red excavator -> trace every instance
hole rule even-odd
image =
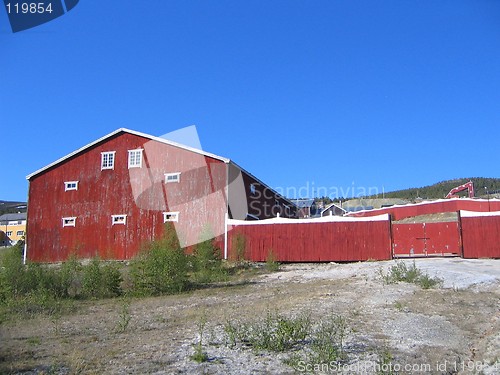
[[[454,188],[447,194],[445,198],[457,198],[457,193],[466,190],[468,190],[468,197],[473,199],[474,195],[474,188],[473,183],[474,182],[470,181],[469,182]]]

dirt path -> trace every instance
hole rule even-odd
[[[379,269],[388,269],[394,262],[372,262],[345,264],[297,264],[283,266],[280,272],[258,276],[245,283],[198,290],[185,295],[129,300],[129,306],[119,299],[80,303],[76,313],[58,318],[42,316],[29,320],[4,322],[0,327],[0,373],[33,373],[158,374],[294,374],[306,369],[335,373],[336,365],[318,369],[310,362],[295,370],[282,362],[290,353],[279,354],[253,351],[242,345],[231,347],[224,332],[226,322],[250,322],[263,319],[270,310],[291,316],[307,312],[315,322],[333,315],[343,315],[350,330],[344,346],[349,358],[343,364],[344,373],[375,373],[392,368],[380,366],[390,363],[400,373],[417,374],[500,373],[500,261],[453,259],[416,259],[416,266],[432,275],[444,278],[443,288],[424,290],[415,285],[405,283],[384,285],[379,277]],[[203,348],[210,360],[200,364],[191,359],[200,331],[199,326],[205,319]],[[129,323],[121,333],[120,326],[129,318]]]

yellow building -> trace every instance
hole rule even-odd
[[[24,238],[26,231],[26,213],[17,213],[13,214],[5,214],[0,216],[0,246],[9,246],[14,245],[20,240]]]

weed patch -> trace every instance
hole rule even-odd
[[[194,349],[194,353],[191,357],[191,359],[199,363],[206,362],[209,358],[207,354],[204,350],[203,347],[204,333],[207,322],[207,318],[204,313],[197,323],[198,333],[198,342],[193,345]]]
[[[126,331],[129,325],[131,319],[130,308],[130,304],[127,300],[123,300],[120,306],[119,314],[115,329],[116,333],[122,333]]]
[[[423,273],[416,265],[414,261],[410,267],[403,261],[397,261],[395,265],[391,266],[388,273],[385,273],[381,268],[379,272],[381,278],[385,284],[392,284],[402,282],[413,283],[420,286],[424,289],[427,289],[443,285],[443,280],[437,277],[430,277],[427,273]]]
[[[231,322],[226,322],[224,329],[227,336],[227,341],[232,347],[239,343],[257,350],[266,350],[276,352],[282,352],[290,349],[304,342],[310,332],[311,325],[311,321],[308,315],[301,315],[293,318],[289,318],[281,314],[268,312],[264,320],[251,323]]]
[[[272,249],[269,249],[268,254],[266,260],[266,269],[271,272],[275,272],[279,271],[280,267],[280,263],[276,261],[276,257]]]
[[[228,320],[224,325],[224,330],[226,337],[226,345],[233,348],[237,346],[246,347],[256,350],[263,350],[271,352],[283,352],[287,354],[283,359],[284,363],[296,369],[299,363],[308,363],[325,364],[347,360],[347,355],[344,349],[346,339],[350,331],[345,318],[339,315],[333,315],[313,324],[309,314],[301,314],[292,318],[275,312],[268,312],[265,318],[254,322],[248,323]]]

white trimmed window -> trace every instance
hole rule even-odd
[[[178,222],[179,218],[179,212],[164,212],[163,215],[164,219],[164,222]]]
[[[66,181],[68,182],[64,182],[65,186],[65,191],[76,190],[78,190],[78,181]]]
[[[137,149],[135,150],[129,150],[128,153],[128,168],[141,168],[142,166],[142,154],[143,150],[141,149]]]
[[[179,183],[180,181],[180,177],[181,173],[179,172],[175,173],[165,173],[165,183]]]
[[[17,236],[23,236],[24,235],[24,231],[22,230],[18,231],[16,233]]]
[[[11,237],[13,232],[11,231],[7,231],[6,234],[7,237]]]
[[[116,151],[110,151],[108,152],[102,152],[101,155],[101,170],[111,169],[115,169],[114,168],[115,155]]]
[[[118,224],[122,224],[125,225],[126,223],[126,219],[127,215],[112,215],[112,225]]]
[[[63,218],[62,219],[62,226],[65,227],[75,227],[76,225],[76,217],[65,217]]]

